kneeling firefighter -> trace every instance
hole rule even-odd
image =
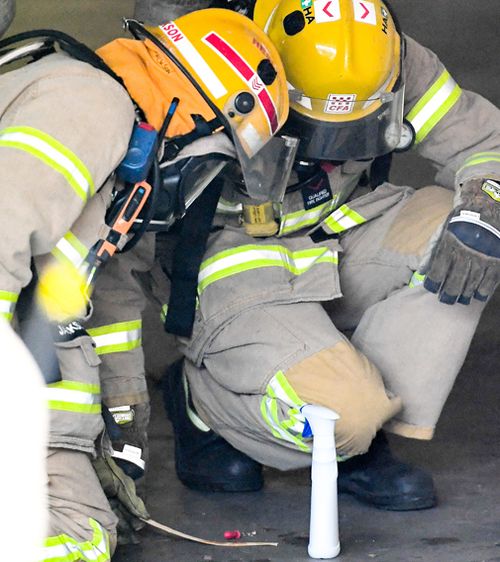
[[[118,537],[127,541],[149,516],[133,482],[143,474],[147,459],[146,431],[149,410],[141,344],[141,311],[144,305],[138,275],[150,267],[154,256],[154,234],[146,231],[166,228],[198,207],[198,217],[217,201],[220,185],[214,180],[228,160],[241,158],[241,166],[257,191],[266,183],[252,172],[271,138],[285,122],[288,111],[287,88],[281,61],[268,37],[249,19],[226,10],[213,9],[192,13],[154,29],[125,20],[135,39],[116,39],[94,53],[63,33],[43,30],[5,39],[0,44],[0,65],[32,57],[34,61],[0,76],[0,165],[4,195],[0,265],[0,314],[18,327],[46,377],[51,426],[47,462],[50,523],[41,560],[110,560]],[[53,273],[59,265],[75,283],[80,299],[77,313],[66,283],[55,280]],[[49,313],[50,331],[35,321],[33,292]],[[278,141],[272,151],[288,149]],[[30,291],[37,278],[40,289]]]
[[[380,509],[403,510],[430,508],[437,502],[431,475],[392,457],[383,429],[408,438],[430,440],[444,404],[465,357],[485,303],[499,281],[500,244],[500,111],[480,95],[460,89],[436,55],[402,33],[387,2],[346,0],[325,4],[288,0],[260,0],[252,7],[253,17],[269,35],[282,57],[290,90],[290,115],[282,131],[301,140],[285,196],[266,201],[249,193],[234,171],[226,176],[216,221],[221,228],[210,237],[198,277],[198,305],[192,337],[180,340],[185,360],[170,370],[164,380],[166,406],[176,434],[176,472],[185,485],[196,489],[238,491],[258,489],[262,484],[261,464],[284,470],[310,465],[311,440],[301,408],[305,403],[319,403],[339,413],[338,432],[339,488]],[[437,167],[437,184],[416,190],[386,182],[391,153],[413,148]]]

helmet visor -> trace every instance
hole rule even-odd
[[[367,100],[356,100],[349,96],[332,96],[329,100],[309,98],[300,94],[291,93],[292,104],[289,117],[284,127],[286,134],[300,136],[299,157],[323,160],[357,160],[373,158],[393,151],[398,145],[401,135],[403,119],[404,97],[404,87],[402,84],[396,91],[381,94],[379,97]],[[317,118],[308,117],[305,113],[314,111],[317,116],[320,107],[323,114],[339,115],[338,120],[321,120]],[[349,119],[349,115],[364,115],[356,119]],[[301,105],[301,110],[294,109]]]
[[[244,148],[240,143],[238,137],[233,137],[240,166],[245,185],[245,190],[249,197],[261,201],[282,202],[299,142],[296,137],[278,135],[273,137],[253,156],[249,157]]]
[[[299,140],[292,136],[282,136],[276,134],[279,128],[278,118],[272,100],[265,105],[260,98],[253,110],[243,115],[237,111],[231,101],[227,103],[223,111],[226,123],[230,130],[237,157],[245,184],[245,190],[249,197],[262,201],[271,201],[280,202],[283,198],[284,193],[292,167]]]

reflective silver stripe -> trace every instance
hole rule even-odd
[[[460,96],[461,90],[455,81],[446,69],[422,97],[408,114],[407,118],[415,130],[417,143],[421,142],[454,105]]]
[[[300,409],[305,403],[297,396],[295,392],[289,384],[283,372],[279,371],[271,380],[266,389],[266,395],[262,397],[260,410],[262,417],[271,430],[274,437],[293,443],[299,450],[310,453],[311,447],[307,444],[302,436],[305,425],[305,418]],[[284,417],[280,412],[279,405],[280,403],[288,405],[287,418],[279,419]]]
[[[325,219],[324,224],[332,233],[339,233],[364,223],[367,220],[361,215],[349,207],[348,205],[344,204],[336,210],[328,217]]]
[[[63,380],[56,383],[49,384],[45,389],[46,397],[48,404],[50,410],[67,411],[84,414],[100,414],[101,410],[101,405],[100,386],[96,384],[83,383],[76,381]]]
[[[280,225],[279,236],[288,234],[316,224],[336,206],[338,199],[338,194],[336,194],[333,199],[322,204],[312,209],[297,211],[293,213],[282,215],[280,219]]]
[[[124,351],[129,351],[140,346],[142,338],[142,324],[141,320],[134,320],[88,329],[87,331],[94,341],[96,345],[96,352],[98,355]]]
[[[88,254],[88,250],[82,242],[70,231],[63,237],[59,240],[55,247],[51,252],[58,261],[63,261],[68,262],[77,269],[79,269]]]
[[[12,292],[6,291],[0,291],[0,316],[8,320],[12,319],[15,308],[18,298],[18,294]]]
[[[42,550],[41,562],[74,562],[78,561],[89,562],[109,562],[111,557],[108,532],[96,521],[89,518],[89,524],[94,532],[91,541],[79,542],[73,538],[65,534],[49,537],[45,540],[45,544]]]
[[[422,274],[417,271],[415,271],[412,276],[410,280],[408,285],[410,288],[414,288],[423,285],[426,275]]]
[[[75,192],[84,202],[95,193],[93,181],[88,170],[76,155],[54,138],[40,130],[29,127],[11,127],[0,131],[0,146],[19,149],[31,154],[41,160],[56,171],[64,176]]]
[[[338,253],[324,247],[316,247],[308,249],[293,251],[284,246],[278,245],[245,245],[220,252],[209,258],[202,263],[198,278],[198,288],[199,294],[215,281],[250,270],[268,267],[282,267],[296,275],[301,275],[318,263],[338,263]]]

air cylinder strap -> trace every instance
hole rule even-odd
[[[195,314],[199,269],[205,253],[208,238],[218,202],[222,189],[223,182],[220,177],[216,177],[189,208],[182,222],[178,243],[174,251],[171,278],[171,291],[165,323],[165,331],[183,337],[190,337],[192,333]]]

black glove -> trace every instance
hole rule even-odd
[[[453,210],[434,249],[428,266],[424,272],[426,276],[424,287],[431,292],[439,294],[439,301],[448,304],[469,304],[473,297],[481,301],[486,301],[493,293],[500,280],[500,181],[485,179],[474,179],[464,184],[461,194],[462,203]]]

